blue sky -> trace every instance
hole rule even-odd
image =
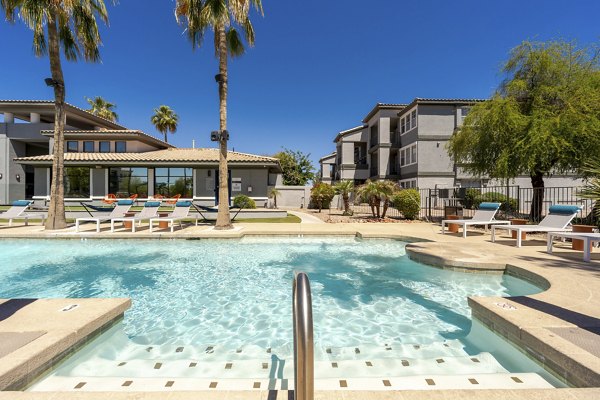
[[[390,0],[264,0],[265,18],[254,15],[256,46],[230,64],[229,120],[230,146],[239,151],[260,154],[272,154],[284,147],[309,153],[314,161],[335,149],[333,139],[338,131],[356,126],[377,102],[403,103],[416,97],[459,98],[480,98],[489,96],[503,77],[498,72],[510,49],[524,40],[574,39],[583,45],[599,40],[600,0],[575,0],[569,3],[553,0],[426,0],[412,1]],[[210,147],[209,132],[218,128],[218,93],[214,78],[217,68],[211,39],[207,39],[202,49],[194,51],[174,19],[174,0],[120,0],[120,5],[109,7],[110,27],[102,29],[102,63],[96,64],[63,62],[68,102],[86,108],[85,97],[102,96],[116,104],[121,124],[156,135],[150,120],[153,108],[163,104],[171,106],[180,116],[179,131],[168,140],[179,147],[190,147],[193,138],[198,146]],[[20,22],[13,26],[0,21],[0,99],[53,99],[42,78],[50,76],[48,58],[36,59],[31,50],[32,34]]]

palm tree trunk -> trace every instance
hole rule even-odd
[[[165,143],[168,143],[167,133],[166,131],[162,134],[164,134],[164,139]]]
[[[381,218],[385,218],[389,205],[389,200],[385,199],[387,200],[384,200],[383,209],[382,213]]]
[[[231,223],[229,209],[228,171],[227,158],[227,137],[222,137],[220,141],[219,176],[219,199],[217,219],[215,229],[220,230],[232,229],[233,227]],[[227,128],[227,48],[225,28],[222,24],[217,30],[219,37],[219,70],[220,78],[219,87],[220,109],[220,130],[224,132]]]
[[[52,19],[48,21],[48,30],[49,54],[51,73],[52,77],[56,83],[54,87],[55,103],[55,120],[54,133],[53,156],[52,176],[50,192],[50,201],[48,215],[45,225],[45,229],[51,230],[62,229],[67,226],[65,217],[64,198],[64,128],[66,123],[65,104],[65,90],[64,81],[60,58],[60,48],[59,46],[56,17],[54,15]]]
[[[345,193],[341,196],[343,197],[344,207],[344,213],[347,215],[349,215],[350,204],[349,203],[349,197],[347,193]]]

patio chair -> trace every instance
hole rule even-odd
[[[45,214],[37,213],[24,213],[33,201],[27,200],[18,200],[13,202],[11,208],[4,212],[0,213],[0,219],[9,219],[8,227],[12,226],[12,220],[24,220],[27,227],[28,221],[31,218],[41,218],[43,225],[46,218]]]
[[[118,217],[124,217],[129,210],[133,204],[133,200],[129,199],[122,199],[117,201],[116,206],[112,210],[109,215],[94,217],[85,217],[76,219],[76,232],[79,232],[79,226],[81,222],[96,222],[96,232],[100,232],[100,222],[106,222]]]
[[[445,228],[447,224],[453,224],[462,225],[463,233],[463,238],[467,238],[467,226],[472,225],[483,225],[487,231],[488,226],[496,224],[510,224],[510,221],[495,220],[494,218],[500,207],[501,203],[495,203],[485,202],[480,204],[478,208],[471,219],[451,220],[442,220],[442,234],[445,234]]]
[[[571,230],[567,227],[581,209],[581,206],[567,205],[553,205],[549,207],[549,212],[541,222],[537,225],[526,225],[496,226],[492,226],[492,242],[495,242],[495,231],[498,229],[503,229],[508,231],[517,233],[517,239],[516,246],[521,248],[522,237],[521,233],[528,232],[566,232]]]
[[[153,231],[153,226],[154,222],[168,222],[172,233],[174,231],[174,227],[175,221],[179,223],[181,229],[183,228],[182,224],[182,220],[189,217],[189,212],[192,205],[192,201],[179,201],[175,203],[175,209],[167,217],[151,218],[149,222],[150,233]]]
[[[161,204],[161,201],[149,201],[144,204],[144,207],[141,212],[136,215],[129,217],[119,217],[111,219],[111,232],[114,232],[114,226],[115,222],[131,222],[132,232],[135,232],[136,221],[141,226],[143,220],[149,220],[157,215],[158,210]]]
[[[553,246],[553,238],[569,238],[573,240],[583,240],[583,260],[588,263],[591,259],[591,244],[596,242],[600,242],[600,233],[576,232],[549,232],[547,238],[547,253],[552,254]]]

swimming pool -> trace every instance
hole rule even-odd
[[[291,283],[294,271],[303,270],[310,276],[313,295],[316,361],[330,361],[336,354],[342,359],[378,358],[404,357],[396,351],[421,350],[433,358],[436,351],[451,357],[468,356],[464,344],[472,325],[466,296],[506,296],[531,294],[541,291],[536,286],[510,276],[467,274],[428,267],[410,260],[405,253],[406,243],[392,240],[364,240],[345,238],[246,238],[239,240],[164,241],[148,240],[26,240],[0,240],[0,298],[35,297],[132,297],[133,305],[123,322],[65,364],[54,374],[75,375],[95,369],[98,376],[144,376],[136,362],[143,360],[179,361],[207,357],[213,362],[237,359],[257,360],[261,357],[289,360],[292,356]],[[470,348],[471,355],[486,349]],[[282,369],[277,375],[283,379],[287,373]],[[114,368],[120,362],[124,368]]]

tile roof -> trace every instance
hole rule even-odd
[[[382,109],[401,109],[405,108],[408,104],[386,103],[377,103],[373,108],[365,117],[362,122],[366,123],[374,116],[376,112]]]
[[[403,114],[415,105],[420,104],[470,104],[487,101],[487,99],[469,99],[461,98],[463,99],[457,98],[453,99],[431,98],[420,98],[416,97],[410,104],[408,104],[405,108],[398,112],[399,116]]]
[[[342,131],[340,131],[336,137],[333,142],[335,143],[336,142],[342,137],[349,133],[355,132],[363,129],[367,127],[367,125],[361,125],[353,128]]]
[[[69,136],[76,135],[86,136],[87,135],[103,135],[107,134],[118,135],[141,136],[142,138],[146,138],[159,143],[164,146],[169,147],[176,147],[164,141],[163,140],[148,134],[142,131],[138,130],[125,129],[119,130],[114,129],[108,130],[102,129],[100,130],[65,130],[64,134]],[[54,136],[54,130],[42,130],[40,133],[45,136]]]
[[[194,149],[176,148],[138,153],[65,153],[64,158],[66,162],[82,163],[84,162],[95,163],[121,163],[125,162],[138,163],[218,163],[219,159],[219,150],[214,148],[198,148]],[[233,163],[258,163],[278,165],[278,161],[276,158],[229,151],[228,154],[228,162]],[[22,163],[38,163],[43,164],[50,163],[53,159],[52,155],[37,156],[16,158],[15,161]]]

